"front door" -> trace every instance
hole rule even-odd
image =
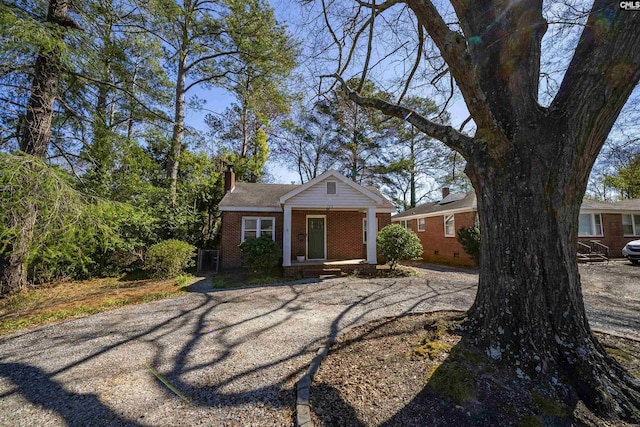
[[[307,258],[311,260],[316,259],[325,259],[325,217],[308,217],[307,220],[308,247]]]

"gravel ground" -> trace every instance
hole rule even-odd
[[[147,426],[210,425],[221,426],[285,426],[293,424],[294,384],[309,364],[318,346],[344,328],[388,316],[406,313],[448,309],[465,310],[473,302],[477,280],[476,273],[443,268],[424,270],[423,276],[403,279],[339,279],[229,291],[189,294],[182,297],[124,308],[0,338],[0,426],[110,425]],[[595,327],[640,338],[640,269],[620,263],[582,269],[588,314]],[[153,375],[149,367],[153,367],[190,402],[183,401]],[[624,283],[612,283],[608,278],[612,273]]]

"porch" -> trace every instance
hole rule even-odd
[[[302,207],[292,207],[285,205],[283,209],[283,267],[291,267],[295,265],[297,256],[302,255],[311,260],[306,262],[329,262],[358,260],[357,265],[363,260],[374,266],[377,262],[376,238],[380,221],[374,208],[333,208],[317,209]],[[383,226],[387,222],[382,220]]]
[[[330,276],[342,276],[352,274],[355,272],[363,273],[367,273],[375,271],[377,265],[369,263],[366,259],[347,259],[345,260],[312,260],[298,261],[292,260],[290,266],[283,266],[283,272],[285,277],[290,277],[301,276],[306,278]]]

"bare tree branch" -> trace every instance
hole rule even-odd
[[[416,54],[416,58],[410,73],[406,81],[403,91],[397,101],[397,103],[400,103],[408,91],[410,84],[413,79],[421,61],[424,45],[424,31],[422,26],[418,23],[418,49]]]
[[[499,153],[506,150],[509,144],[505,134],[496,120],[486,101],[486,97],[480,86],[477,73],[466,50],[467,43],[462,34],[450,30],[433,4],[430,0],[407,0],[407,4],[414,12],[419,22],[427,31],[440,51],[459,87],[470,112],[474,117],[480,133],[487,141],[488,146]]]
[[[370,21],[369,32],[369,36],[365,61],[363,68],[362,76],[357,90],[359,92],[361,92],[365,82],[367,73],[369,68],[369,64],[371,57],[372,48],[374,32],[374,26],[376,14],[375,4],[375,0],[373,1],[372,7],[372,11]]]
[[[408,122],[422,132],[441,141],[451,148],[459,152],[463,157],[467,158],[473,152],[475,145],[474,139],[458,132],[454,128],[431,121],[413,110],[375,98],[362,97],[354,91],[350,89],[342,77],[337,75],[322,77],[332,77],[340,81],[342,88],[350,99],[358,105],[376,109],[387,115],[399,118]]]
[[[630,13],[620,9],[618,4],[603,0],[596,0],[573,57],[559,90],[550,107],[550,111],[557,112],[566,120],[570,121],[575,128],[589,129],[593,127],[593,123],[597,123],[592,141],[599,144],[605,140],[627,98],[640,80],[640,31],[640,13]],[[588,151],[599,150],[600,146],[587,148]],[[602,20],[603,15],[610,19]]]

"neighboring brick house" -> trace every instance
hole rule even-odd
[[[609,256],[614,258],[622,257],[622,248],[631,241],[640,239],[640,199],[630,199],[614,202],[602,202],[590,200],[585,200],[581,206],[579,221],[579,242],[591,246],[596,242],[609,247]]]
[[[449,188],[443,188],[443,197],[441,201],[432,203],[422,204],[392,217],[392,221],[401,225],[417,234],[423,246],[423,253],[422,257],[425,261],[430,262],[469,266],[475,264],[473,260],[464,250],[456,238],[458,229],[471,226],[476,222],[477,205],[475,193],[471,192],[464,194],[449,193]]]
[[[473,265],[474,261],[464,250],[456,238],[459,228],[473,226],[477,221],[477,200],[474,192],[462,194],[450,194],[448,189],[444,187],[442,201],[424,204],[391,217],[393,221],[418,234],[424,249],[422,258],[426,261],[460,265]],[[601,202],[585,200],[581,206],[579,221],[579,241],[594,251],[604,251],[603,245],[609,248],[608,256],[613,258],[622,257],[622,249],[626,243],[640,238],[640,198],[615,202]]]
[[[264,235],[270,236],[281,246],[283,253],[283,266],[286,273],[297,272],[303,263],[297,261],[297,253],[305,254],[305,265],[315,262],[349,260],[368,266],[375,265],[377,261],[376,237],[379,230],[391,222],[391,214],[394,210],[393,205],[374,188],[362,186],[331,170],[302,185],[235,183],[235,173],[230,168],[225,174],[225,195],[218,206],[222,213],[221,240],[221,265],[223,269],[241,266],[242,261],[239,246],[246,239]]]

